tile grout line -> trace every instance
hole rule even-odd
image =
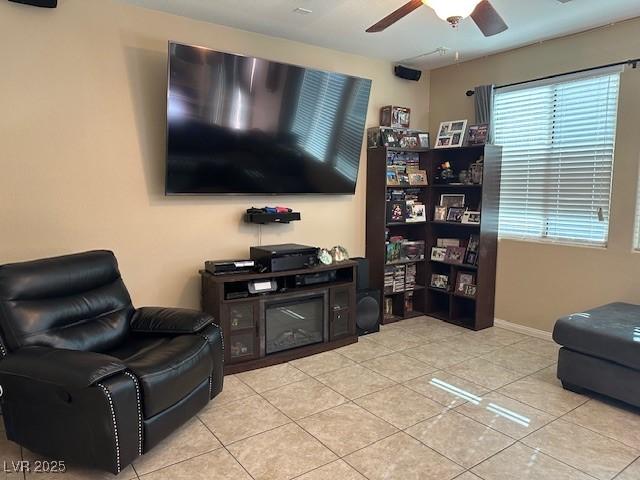
[[[209,427],[207,424],[198,417],[200,421],[205,427],[214,437],[220,443],[221,447],[222,448],[234,459],[247,474],[251,479],[255,480],[255,479],[239,460],[234,456],[222,442]]]
[[[640,460],[640,456],[639,456],[632,461],[632,462],[627,465],[619,472],[611,479],[613,480],[617,479],[621,475],[632,465],[637,461]]]
[[[253,391],[261,398],[292,422],[270,429],[234,442],[230,442],[229,446],[240,441],[265,433],[292,423],[296,425],[329,450],[335,453],[311,433],[306,431],[303,426],[298,423],[300,421],[310,417],[311,416],[321,413],[336,407],[332,407],[319,411],[298,419],[294,419],[269,401],[264,395],[266,393],[273,390],[284,387],[307,380],[310,378],[314,380],[346,400],[347,401],[337,406],[345,405],[350,403],[357,406],[378,419],[390,425],[396,430],[395,432],[359,449],[344,456],[337,455],[337,457],[344,461],[345,457],[361,450],[369,447],[385,439],[402,432],[415,440],[426,448],[428,448],[438,454],[459,466],[464,470],[460,474],[461,476],[464,472],[471,471],[471,469],[464,466],[435,451],[429,446],[424,444],[407,433],[406,430],[416,425],[432,418],[438,414],[432,415],[431,417],[422,420],[413,425],[403,428],[399,428],[365,408],[355,403],[355,400],[389,389],[400,386],[407,388],[413,392],[430,401],[444,409],[444,414],[448,413],[458,407],[451,407],[440,403],[431,399],[425,395],[410,388],[403,384],[415,379],[410,379],[404,382],[400,382],[381,373],[376,371],[365,365],[362,364],[373,359],[392,355],[398,353],[404,355],[404,351],[409,349],[436,343],[439,341],[433,342],[425,338],[425,343],[415,345],[399,350],[394,350],[390,353],[381,355],[359,362],[339,352],[334,352],[355,364],[349,367],[359,365],[369,371],[377,374],[393,382],[393,384],[370,393],[353,398],[353,399],[346,397],[341,393],[325,383],[320,379],[289,363],[287,364],[289,365],[303,374],[307,377],[296,381],[287,383],[262,392],[258,392],[255,390],[248,384],[240,378],[236,377],[240,382],[248,387],[252,391]],[[527,340],[528,336],[524,336],[527,337],[508,345],[490,345],[496,348],[495,349],[485,354],[474,355],[472,358],[463,360],[460,363],[476,358],[478,358],[504,348],[510,347],[516,344]],[[437,368],[436,366],[415,358],[406,355],[406,356],[419,363],[435,369],[434,372],[427,373],[423,375],[419,375],[417,378],[424,377],[439,370],[449,373],[446,369]],[[524,376],[510,383],[520,380],[525,377],[533,375],[549,367],[550,365],[529,374],[525,374],[521,372],[514,372]],[[483,424],[474,419],[467,416],[460,412],[456,411],[456,412],[482,425],[503,435],[505,434],[497,430]],[[337,460],[333,460],[324,465],[319,466],[307,472],[301,474],[296,477],[297,478],[305,474],[323,467],[329,463],[335,462]],[[347,367],[342,367],[329,371],[318,374],[318,376],[337,371],[343,368],[349,368]],[[383,348],[389,348],[386,346],[378,343],[374,340],[370,340],[375,344]],[[507,448],[519,442],[517,439],[510,438],[515,441],[505,448]],[[360,472],[354,467],[347,462],[348,465],[366,478],[366,476]],[[443,337],[443,339],[438,339],[440,341],[451,338],[455,335],[448,337]],[[499,389],[490,389],[488,393],[495,391]],[[225,445],[220,442],[223,448],[228,451]],[[485,461],[498,453],[498,452],[484,460]],[[208,426],[205,425],[209,431],[211,431]],[[473,468],[482,462],[479,463],[470,468]],[[458,350],[460,353],[466,353],[462,351]],[[244,468],[238,460],[239,464]],[[530,407],[539,410],[532,406]],[[501,367],[501,365],[495,364]],[[439,414],[442,415],[441,411]],[[452,367],[450,366],[446,368]]]
[[[549,453],[545,452],[538,448],[531,447],[522,441],[523,440],[537,432],[542,429],[561,419],[565,416],[581,407],[584,403],[573,408],[567,412],[558,417],[554,420],[548,424],[532,432],[518,441],[520,443],[524,446],[528,448],[532,449],[557,461],[582,473],[588,476],[593,478],[597,478],[583,470],[579,467],[574,466],[554,456]]]

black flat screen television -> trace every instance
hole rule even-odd
[[[371,81],[366,79],[216,51],[171,42],[169,46],[167,126],[166,194],[354,194],[356,185],[371,85]]]

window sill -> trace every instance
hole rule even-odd
[[[607,250],[607,244],[603,245],[590,244],[577,242],[563,241],[549,240],[533,238],[503,236],[498,238],[499,243],[503,240],[528,243],[534,243],[543,245],[565,247],[576,248],[574,247],[592,249],[603,251]],[[640,254],[640,249],[635,251]]]

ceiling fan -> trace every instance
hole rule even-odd
[[[411,0],[366,30],[366,32],[371,33],[381,32],[424,4],[432,8],[439,17],[449,22],[454,28],[458,26],[459,22],[466,17],[470,16],[485,36],[492,36],[502,32],[508,29],[508,27],[502,18],[488,0]]]

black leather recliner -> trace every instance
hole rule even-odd
[[[223,341],[221,332],[211,316],[199,311],[150,307],[135,309],[122,279],[113,253],[108,251],[93,251],[79,254],[0,266],[0,400],[7,438],[34,452],[48,457],[116,473],[153,447],[202,408],[223,389]]]

